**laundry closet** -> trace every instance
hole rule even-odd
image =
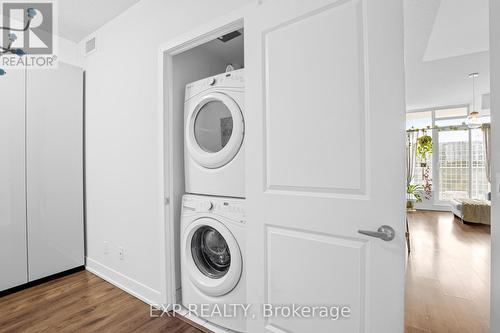
[[[235,29],[171,57],[172,97],[165,102],[172,104],[172,111],[167,120],[167,128],[171,131],[166,139],[170,141],[171,164],[166,167],[171,174],[171,204],[175,241],[175,278],[178,302],[187,308],[208,304],[216,308],[225,304],[246,303],[246,288],[244,262],[245,240],[245,215],[244,200],[245,196],[244,147],[245,124],[244,117],[244,29]],[[239,332],[245,332],[245,318],[235,312],[233,318],[214,317],[207,320],[200,317],[195,308],[191,308],[190,318],[213,330],[229,328]]]

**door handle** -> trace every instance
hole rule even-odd
[[[395,232],[393,228],[387,225],[382,225],[384,226],[379,227],[377,231],[358,230],[358,233],[366,235],[373,237],[379,238],[385,241],[390,241],[394,239],[395,237]]]

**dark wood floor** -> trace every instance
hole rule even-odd
[[[28,333],[33,332],[41,333],[66,332],[118,332],[122,333],[137,332],[201,333],[202,331],[177,318],[164,316],[151,318],[149,306],[129,294],[86,271],[77,273],[0,298],[0,332]]]
[[[406,290],[406,332],[437,332],[474,333],[489,332],[490,257],[490,226],[463,224],[450,213],[423,211],[409,213],[410,230],[412,250],[407,263]]]
[[[450,213],[430,212],[414,212],[409,216],[412,246],[412,252],[408,258],[406,284],[406,333],[429,332],[476,333],[489,332],[489,320],[490,232],[488,226],[472,225],[464,225]],[[41,285],[0,298],[0,332],[124,332],[145,332],[200,333],[201,330],[177,318],[167,317],[151,318],[149,314],[149,306],[89,272],[83,271]]]

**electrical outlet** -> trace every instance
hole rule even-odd
[[[124,260],[124,251],[123,247],[119,247],[119,251],[118,252],[119,258],[120,260]]]
[[[109,245],[108,241],[104,241],[103,248],[103,250],[104,254],[108,254],[109,252]]]

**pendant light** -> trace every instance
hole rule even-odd
[[[468,116],[466,122],[467,126],[471,129],[475,129],[480,127],[482,125],[481,124],[479,120],[479,112],[475,110],[476,106],[475,99],[475,79],[480,75],[477,73],[472,73],[468,75],[470,76],[468,77],[472,79],[472,107],[471,111]]]

